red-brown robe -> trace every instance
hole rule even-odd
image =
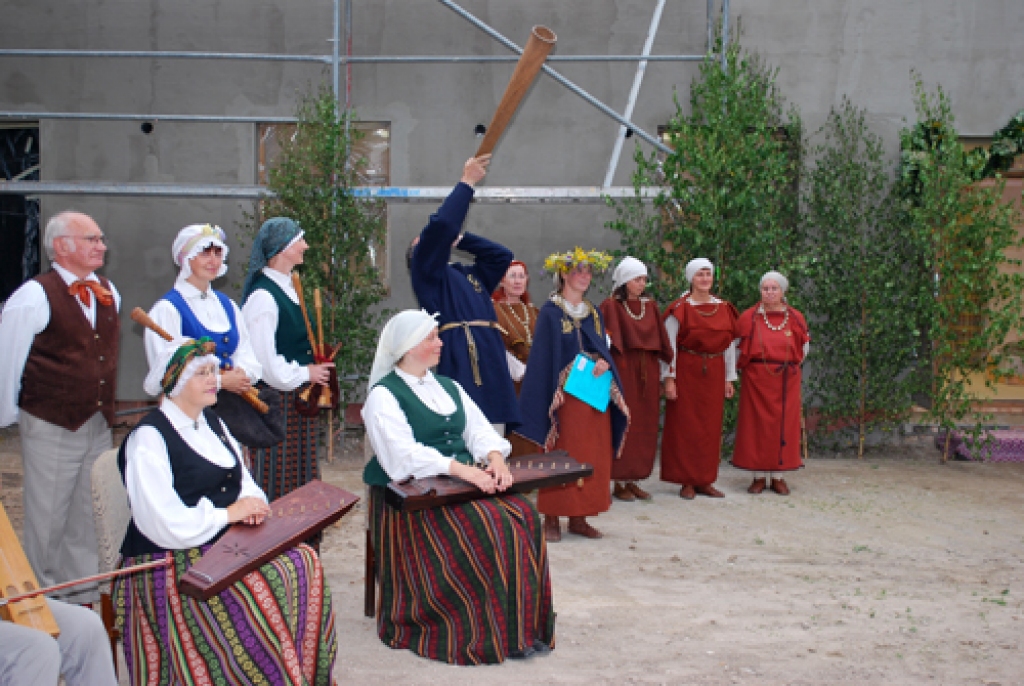
[[[614,298],[608,298],[599,306],[611,341],[611,352],[621,380],[623,393],[631,418],[630,429],[619,459],[612,464],[611,479],[618,481],[634,481],[646,479],[652,474],[657,448],[660,408],[660,370],[659,359],[670,363],[672,356],[671,344],[654,300],[644,298],[642,307],[640,301],[623,302]],[[629,314],[644,315],[637,320]]]
[[[696,487],[710,486],[717,481],[721,456],[722,423],[725,397],[726,371],[723,354],[739,334],[737,327],[739,315],[732,303],[724,302],[693,305],[684,296],[671,304],[665,311],[664,318],[673,317],[680,323],[675,343],[677,350],[675,369],[677,400],[666,402],[665,423],[661,455],[661,480]]]
[[[732,464],[740,469],[777,472],[796,470],[803,466],[800,452],[802,399],[801,390],[801,366],[804,346],[810,339],[806,322],[802,314],[792,307],[788,308],[789,318],[782,330],[774,331],[766,326],[764,318],[756,306],[742,313],[738,324],[740,337],[738,367],[742,375],[737,433]],[[773,327],[779,328],[786,319],[784,312],[769,312],[766,316]]]
[[[523,364],[527,364],[539,312],[538,308],[524,298],[524,302],[513,304],[495,301],[494,304],[498,323],[504,331],[502,338],[507,351]],[[506,436],[512,447],[511,456],[515,457],[539,452],[536,445],[513,432],[509,431]],[[522,381],[514,381],[515,390],[518,398]]]

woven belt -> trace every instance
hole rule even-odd
[[[482,320],[472,320],[463,322],[450,322],[443,325],[438,329],[440,333],[457,328],[461,328],[465,331],[472,369],[473,373],[474,381],[477,386],[482,386],[482,381],[479,370],[477,348],[474,338],[471,331],[471,327],[479,327],[495,329],[504,335],[508,334],[496,321]]]
[[[694,351],[681,346],[679,346],[679,350],[686,353],[697,356],[702,357],[702,371],[703,375],[707,375],[707,360],[723,356],[725,351],[717,353],[710,353]]]

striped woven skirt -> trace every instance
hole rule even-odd
[[[377,609],[378,632],[382,641],[391,648],[409,649],[425,657],[456,665],[502,663],[510,654],[554,647],[554,618],[546,548],[537,511],[529,501],[520,495],[489,497],[463,504],[402,513],[384,504],[382,487],[371,488],[371,530],[377,563],[377,575],[380,586]]]
[[[250,468],[254,481],[262,488],[270,502],[304,485],[313,479],[319,478],[318,451],[319,417],[304,417],[295,410],[295,397],[304,387],[294,391],[282,393],[282,407],[286,430],[285,440],[276,446],[260,449],[250,449]]]
[[[197,561],[208,546],[126,559],[123,565],[137,564],[173,555],[174,565],[120,577],[113,583],[113,600],[123,638],[129,682],[133,685],[193,685],[264,684],[298,686],[330,685],[337,647],[332,601],[319,559],[308,546],[299,544],[205,602],[177,593],[178,578]]]

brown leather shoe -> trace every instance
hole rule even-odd
[[[651,500],[652,498],[651,494],[642,489],[636,482],[627,482],[625,488],[629,490],[635,497],[641,500]]]
[[[767,483],[766,478],[755,478],[752,483],[748,488],[748,493],[753,494],[759,494],[763,492],[766,487]]]
[[[779,495],[785,496],[790,494],[790,490],[784,480],[780,478],[772,478],[770,489]]]
[[[544,534],[547,542],[559,542],[561,539],[561,532],[559,518],[557,517],[545,515],[544,522]]]
[[[679,494],[681,498],[689,500],[693,500],[696,494],[694,488],[689,485],[683,485],[681,489]]]
[[[598,539],[603,537],[602,533],[588,523],[584,517],[569,517],[568,531],[581,536],[592,539]]]
[[[628,502],[633,502],[636,498],[629,485],[623,486],[620,482],[616,481],[614,484],[613,492],[612,494],[614,498]]]
[[[694,489],[697,494],[703,495],[708,497],[717,498],[723,498],[724,494],[716,489],[712,484],[708,486],[701,486]]]

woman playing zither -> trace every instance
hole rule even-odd
[[[457,382],[428,371],[439,362],[442,344],[434,317],[421,310],[406,310],[393,317],[381,332],[362,415],[374,454],[364,471],[364,480],[370,487],[370,525],[381,591],[377,611],[379,637],[388,647],[409,649],[427,658],[455,664],[489,664],[548,650],[554,646],[554,624],[547,556],[538,514],[529,500],[517,494],[502,494],[514,481],[505,461],[511,448]],[[488,496],[467,503],[401,513],[385,505],[383,491],[390,481],[450,474],[472,484]]]
[[[672,348],[656,303],[644,295],[648,279],[647,267],[634,257],[624,257],[613,273],[613,294],[601,304],[601,312],[607,329],[612,355],[622,383],[622,391],[631,415],[630,429],[619,458],[612,464],[613,496],[622,501],[648,500],[652,497],[636,483],[647,478],[652,474],[658,443],[661,387],[659,361],[669,361],[672,356]]]
[[[724,497],[714,485],[717,480],[721,458],[722,427],[725,399],[734,397],[736,346],[738,313],[733,305],[711,294],[714,266],[707,258],[695,258],[686,265],[685,274],[691,288],[668,307],[664,315],[666,329],[674,344],[672,361],[662,368],[666,401],[665,422],[661,456],[661,480],[681,485],[679,496],[690,501],[698,494],[710,497]]]
[[[604,252],[576,250],[549,255],[544,267],[555,274],[556,291],[540,310],[528,367],[520,396],[520,408],[524,423],[514,430],[546,451],[562,448],[575,458],[593,465],[595,474],[581,482],[539,490],[537,509],[545,515],[545,536],[550,543],[561,539],[560,516],[569,516],[569,532],[589,538],[601,538],[601,533],[585,519],[608,510],[611,504],[610,490],[612,461],[620,452],[629,422],[629,417],[599,311],[585,297],[595,269],[606,269],[611,260]],[[596,377],[611,369],[613,376],[610,406],[603,412],[565,392],[564,387],[576,356],[581,353],[595,362],[593,373]]]
[[[760,280],[761,301],[741,315],[738,325],[740,338],[738,367],[742,375],[741,395],[733,462],[733,466],[755,472],[753,481],[747,491],[757,495],[764,490],[769,478],[771,490],[781,495],[789,495],[789,487],[779,473],[796,470],[803,466],[800,452],[802,401],[801,389],[802,365],[809,348],[810,337],[805,319],[801,313],[787,304],[784,295],[789,285],[788,280],[779,272],[769,271]]]
[[[128,493],[132,516],[121,550],[125,566],[158,559],[173,559],[173,565],[120,578],[113,586],[114,602],[123,636],[130,684],[224,683],[329,684],[337,647],[331,597],[318,556],[304,543],[292,548],[204,603],[178,593],[177,580],[231,524],[259,525],[270,512],[265,496],[242,463],[239,446],[210,407],[216,400],[218,362],[207,339],[182,343],[165,364],[160,383],[164,396],[160,408],[146,416],[122,444],[118,459]]]

